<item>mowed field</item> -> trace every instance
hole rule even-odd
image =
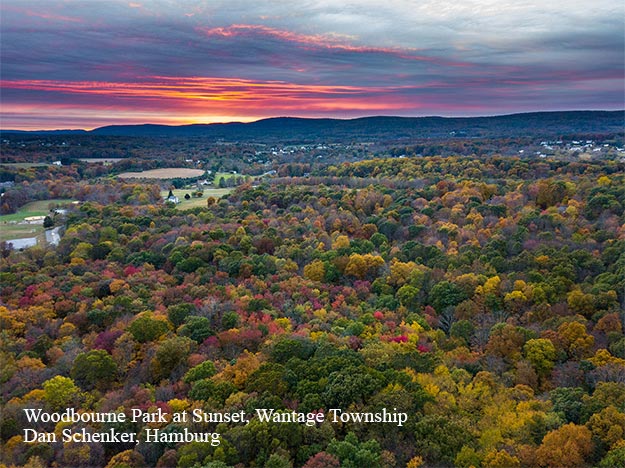
[[[218,188],[214,189],[205,189],[202,197],[196,198],[191,195],[197,190],[193,189],[173,189],[173,194],[179,198],[180,203],[176,205],[176,209],[185,209],[199,207],[207,207],[207,197],[219,198],[231,192],[234,188]],[[161,190],[161,195],[164,199],[168,196],[169,190]],[[187,193],[192,197],[188,200],[184,198]]]
[[[179,168],[162,168],[139,172],[125,172],[118,175],[119,178],[128,179],[132,178],[149,179],[163,179],[186,178],[201,177],[204,173],[204,171],[199,169]]]
[[[70,203],[74,200],[66,199],[50,199],[31,202],[23,206],[20,210],[15,213],[6,215],[0,215],[0,241],[29,237],[35,237],[43,233],[43,224],[21,224],[27,217],[38,216],[45,216],[49,214],[49,209],[50,205],[61,205]]]
[[[113,163],[124,160],[122,159],[124,158],[79,158],[80,161],[88,163]]]
[[[246,181],[250,180],[250,176],[242,174],[234,174],[227,172],[217,172],[215,175],[214,179],[213,184],[217,188],[222,178],[227,181],[228,179],[235,178],[242,178]]]

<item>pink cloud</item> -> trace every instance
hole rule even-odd
[[[416,54],[421,49],[411,48],[378,47],[354,45],[347,42],[355,37],[339,34],[328,34],[308,35],[261,25],[249,24],[234,24],[227,27],[203,28],[196,29],[208,37],[221,37],[225,38],[253,36],[262,36],[274,38],[282,41],[295,43],[301,46],[357,53],[372,53],[389,55],[406,60],[429,62],[441,65],[457,67],[470,67],[474,65],[466,62],[443,59],[442,58]]]
[[[39,18],[52,21],[70,22],[77,23],[85,23],[81,18],[73,17],[51,13],[44,10],[38,11],[27,9],[10,6],[3,6],[3,9],[8,12],[16,13],[31,17]]]

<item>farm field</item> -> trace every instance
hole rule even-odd
[[[243,178],[247,181],[250,177],[250,176],[242,174],[233,174],[229,172],[217,172],[214,179],[213,183],[215,187],[219,187],[220,179],[224,179],[226,181],[230,179],[238,177]]]
[[[88,163],[113,163],[124,160],[122,159],[124,158],[79,158],[80,161]]]
[[[234,188],[218,188],[214,189],[205,189],[202,197],[198,198],[192,197],[192,194],[197,190],[193,189],[174,189],[173,191],[174,195],[178,197],[181,202],[175,206],[179,209],[186,209],[198,207],[206,207],[206,201],[208,197],[212,197],[219,198],[231,192]],[[164,199],[168,196],[169,190],[161,190],[161,195]],[[191,196],[188,200],[184,198],[187,193]]]
[[[0,215],[0,241],[4,241],[14,239],[26,237],[34,237],[43,233],[43,224],[21,224],[27,217],[44,216],[49,213],[50,204],[61,205],[74,201],[69,199],[49,199],[47,200],[34,201],[23,206],[20,210],[15,213],[6,215]]]
[[[0,241],[6,241],[23,238],[36,237],[42,234],[44,230],[42,224],[33,225],[35,224],[5,224],[3,220],[0,224]]]
[[[163,179],[186,178],[199,177],[203,175],[204,171],[199,169],[179,168],[164,168],[160,169],[156,169],[140,172],[125,172],[118,175],[119,178],[126,179]]]

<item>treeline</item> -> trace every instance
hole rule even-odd
[[[327,171],[330,175],[342,177],[379,177],[383,176],[404,179],[419,177],[457,178],[487,181],[492,178],[499,179],[519,179],[524,180],[541,179],[560,175],[566,177],[575,178],[582,175],[599,175],[622,174],[625,170],[625,162],[619,161],[605,161],[589,162],[557,160],[553,159],[539,161],[514,157],[495,156],[491,158],[424,157],[376,159],[328,167]]]
[[[260,146],[249,144],[221,144],[207,138],[155,138],[82,135],[3,134],[2,150],[0,156],[0,163],[50,163],[58,160],[67,165],[75,164],[84,166],[84,169],[94,170],[89,165],[78,162],[82,158],[99,159],[123,159],[112,165],[122,172],[128,170],[144,170],[162,167],[179,167],[188,165],[187,160],[208,162],[206,169],[217,171],[221,169],[242,171],[255,166],[254,155]]]
[[[395,178],[385,177],[374,178],[370,177],[344,177],[312,176],[306,177],[276,177],[268,179],[268,183],[274,185],[290,185],[313,186],[323,185],[338,186],[349,188],[365,188],[374,185],[378,185],[391,188],[421,188],[425,185],[425,181],[420,179],[404,180]]]
[[[70,178],[62,178],[55,180],[46,180],[29,182],[25,181],[7,188],[3,190],[0,206],[0,214],[7,214],[14,213],[27,203],[34,201],[60,198],[94,202],[102,204],[111,204],[120,203],[126,205],[133,205],[158,203],[161,199],[159,186],[125,182],[112,179],[105,179],[94,182],[83,181],[79,182]]]

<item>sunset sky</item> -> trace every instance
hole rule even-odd
[[[87,128],[123,123],[155,123],[178,124],[253,120],[274,116],[328,117],[348,118],[368,115],[443,116],[489,115],[544,110],[594,109],[624,109],[625,8],[621,1],[535,0],[415,0],[355,1],[303,0],[276,1],[220,0],[193,1],[1,0],[1,129]]]

